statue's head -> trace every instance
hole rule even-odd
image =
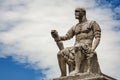
[[[85,8],[81,7],[77,7],[75,10],[75,17],[76,19],[80,19],[84,16],[86,16],[86,12]]]

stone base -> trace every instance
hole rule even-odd
[[[111,77],[104,74],[98,75],[100,74],[86,74],[82,73],[84,74],[78,74],[74,76],[68,76],[52,79],[55,80],[118,80]]]

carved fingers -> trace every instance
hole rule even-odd
[[[60,38],[57,31],[55,30],[51,30],[51,34],[55,41],[58,42],[60,41]]]

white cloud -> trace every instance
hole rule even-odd
[[[0,38],[1,36],[0,42],[5,44],[6,45],[4,49],[2,54],[0,56],[13,56],[13,58],[17,61],[21,63],[28,63],[34,67],[32,68],[39,69],[45,69],[49,67],[49,70],[42,71],[45,75],[46,74],[48,79],[54,77],[58,77],[60,72],[58,67],[56,55],[58,51],[58,49],[50,34],[51,29],[56,29],[61,34],[59,35],[64,35],[68,29],[72,26],[76,24],[77,20],[74,19],[74,10],[76,6],[82,6],[86,7],[87,11],[87,15],[88,19],[96,20],[101,26],[102,30],[102,38],[101,43],[97,49],[99,61],[100,61],[100,65],[103,72],[114,77],[118,78],[120,74],[119,75],[120,70],[118,68],[120,67],[119,60],[119,52],[120,46],[116,43],[120,41],[119,34],[120,36],[120,32],[116,32],[111,29],[119,25],[119,21],[112,19],[112,15],[115,14],[109,8],[105,8],[97,7],[95,1],[83,0],[79,1],[69,0],[63,1],[65,0],[50,0],[52,1],[44,0],[30,0],[26,2],[22,1],[15,3],[14,0],[11,0],[11,4],[16,6],[15,10],[4,10],[4,6],[3,9],[1,17],[2,17],[0,21],[15,21],[20,19],[21,23],[17,23],[14,27],[6,32],[1,32],[0,34]],[[69,46],[73,45],[73,39],[72,41],[64,42],[65,46]],[[22,10],[21,8],[17,10],[17,5],[21,3],[25,5],[26,6],[22,6]],[[7,2],[6,4],[4,4],[6,7]],[[55,73],[57,74],[52,74]]]

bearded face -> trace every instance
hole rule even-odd
[[[77,19],[81,19],[85,14],[85,10],[82,9],[84,8],[76,8],[75,13],[75,18]]]

